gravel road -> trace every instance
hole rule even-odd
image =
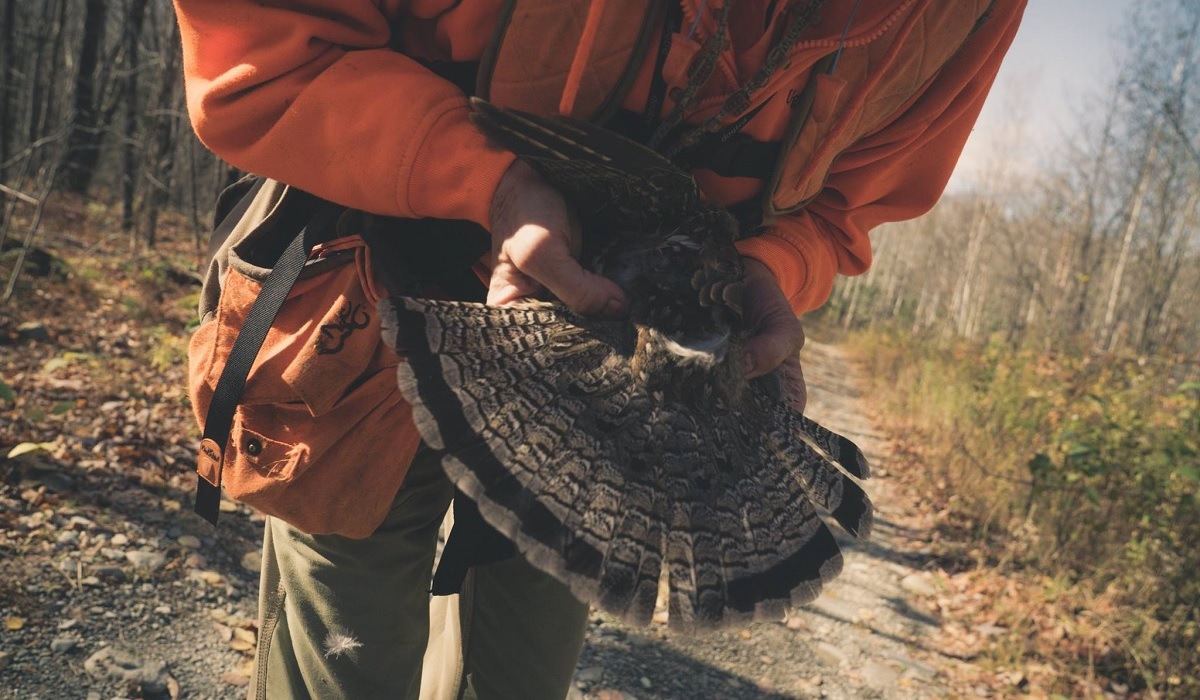
[[[253,641],[259,520],[241,506],[226,512],[216,532],[185,511],[190,498],[184,477],[174,476],[157,485],[92,465],[70,465],[36,455],[0,465],[0,698],[106,700],[147,698],[230,699],[243,697]],[[861,546],[846,539],[846,570],[820,599],[778,624],[757,624],[735,632],[685,637],[670,635],[662,624],[636,631],[594,614],[572,694],[574,700],[644,700],[784,698],[917,698],[955,695],[946,671],[956,660],[936,653],[938,623],[927,602],[938,592],[922,571],[922,533],[903,527],[905,507],[891,492],[885,439],[871,428],[853,369],[837,347],[810,342],[804,356],[812,417],[860,443],[878,475],[868,486],[877,507],[875,538]],[[182,440],[164,460],[182,473],[191,448]]]

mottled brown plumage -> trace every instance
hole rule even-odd
[[[530,562],[565,582],[577,596],[639,625],[650,621],[662,572],[669,578],[669,621],[674,628],[726,626],[752,619],[778,619],[785,607],[810,601],[841,568],[841,553],[817,510],[821,508],[855,537],[869,534],[872,505],[853,477],[867,478],[867,466],[858,448],[789,408],[771,377],[748,382],[741,373],[738,350],[748,332],[741,322],[742,265],[735,248],[736,224],[724,211],[701,200],[695,180],[652,151],[597,127],[561,119],[543,119],[476,103],[477,124],[496,141],[518,153],[577,207],[585,228],[584,263],[621,284],[630,299],[629,318],[617,321],[580,317],[556,302],[497,308],[468,303],[399,298],[382,302],[386,338],[407,359],[399,368],[400,388],[413,405],[417,426],[457,486],[478,503],[482,517],[513,541]]]

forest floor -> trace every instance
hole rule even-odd
[[[195,245],[187,235],[161,240],[154,256],[131,256],[125,237],[97,233],[116,228],[104,214],[78,206],[53,206],[37,242],[54,255],[23,273],[13,300],[0,308],[0,654],[0,698],[112,700],[116,698],[239,698],[245,694],[257,626],[254,618],[262,518],[243,506],[225,501],[220,527],[214,530],[190,512],[197,433],[184,390],[184,354],[197,291]],[[813,417],[862,445],[877,475],[867,486],[877,508],[875,536],[864,544],[845,540],[845,571],[819,599],[777,624],[756,624],[735,632],[698,636],[672,635],[661,623],[636,631],[594,614],[572,695],[594,700],[726,698],[900,698],[988,696],[1030,691],[1023,673],[996,671],[979,651],[1003,629],[953,619],[951,598],[977,597],[965,580],[941,568],[931,548],[934,515],[923,511],[889,465],[890,438],[879,433],[854,366],[838,346],[810,342],[803,355]],[[0,258],[5,280],[12,267],[11,252]]]

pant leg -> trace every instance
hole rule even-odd
[[[589,607],[575,598],[563,584],[537,569],[518,556],[499,562],[475,567],[468,577],[460,602],[465,650],[465,668],[470,678],[470,689],[479,700],[562,700],[567,696],[584,640]]]
[[[438,530],[454,490],[427,449],[418,453],[385,521],[371,536],[360,541],[332,535],[311,536],[275,518],[267,519],[260,596],[260,630],[256,673],[249,692],[254,700],[324,700],[417,699],[429,627],[429,587]]]

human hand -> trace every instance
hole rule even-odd
[[[545,288],[575,312],[585,315],[619,316],[625,311],[627,300],[621,288],[613,281],[584,269],[577,261],[581,246],[580,224],[558,191],[549,185],[526,163],[517,160],[505,173],[493,199],[491,213],[492,252],[495,263],[490,280],[487,301],[491,305],[505,305],[534,295]]]
[[[742,257],[745,273],[742,304],[745,321],[752,334],[742,347],[743,368],[748,379],[760,377],[778,369],[782,380],[784,394],[790,406],[801,413],[805,409],[807,393],[799,358],[799,352],[805,341],[803,328],[783,293],[774,274],[762,263],[752,258]]]

